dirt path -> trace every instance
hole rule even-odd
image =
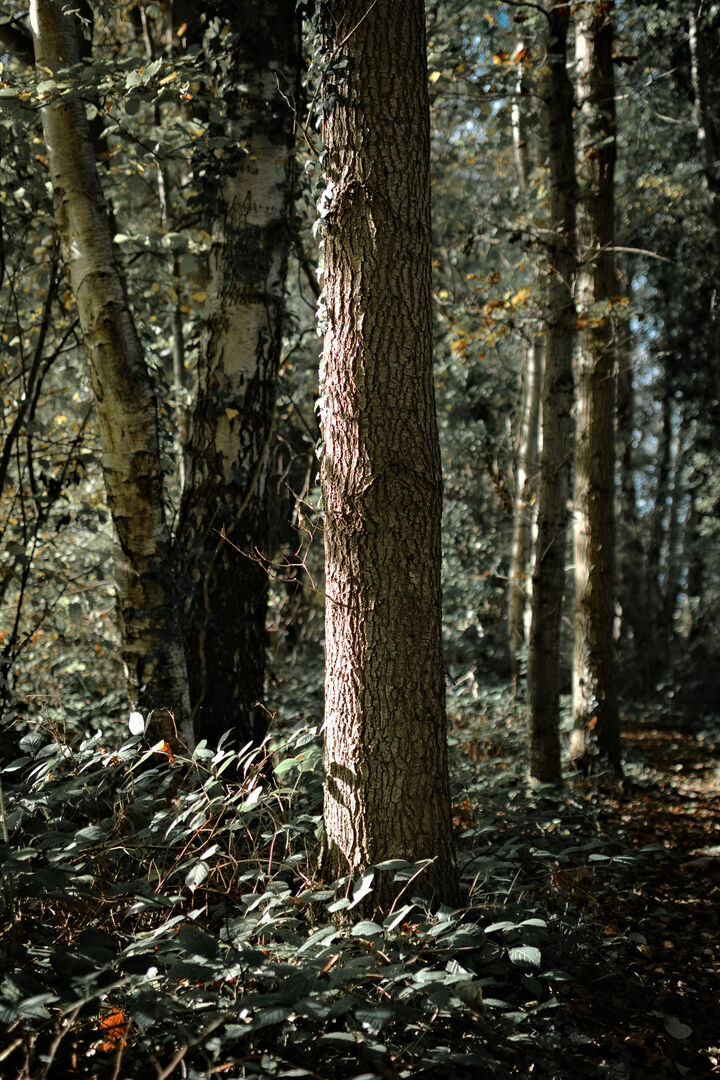
[[[604,884],[598,871],[591,882],[555,880],[558,891],[572,894],[606,944],[583,971],[584,981],[570,990],[567,1003],[593,1042],[586,1049],[602,1069],[602,1062],[614,1062],[610,1074],[636,1078],[664,1076],[720,1076],[720,883],[720,761],[710,739],[650,724],[630,729],[624,738],[629,781],[623,794],[578,792],[594,805],[586,824],[593,820],[598,838],[640,855],[637,864],[620,876],[611,873]]]

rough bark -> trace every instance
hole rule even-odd
[[[615,331],[611,300],[618,290],[614,254],[615,87],[614,83],[612,3],[585,3],[578,13],[576,28],[577,91],[580,108],[578,233],[579,263],[577,298],[580,331],[576,373],[577,409],[575,472],[575,593],[573,696],[574,725],[570,753],[575,764],[588,772],[600,765],[620,771],[620,747],[613,636],[615,590],[614,461],[615,371]]]
[[[233,74],[235,93],[229,127],[230,142],[218,170],[204,339],[198,364],[198,384],[186,456],[186,480],[179,530],[180,572],[190,576],[190,593],[185,612],[187,656],[196,735],[214,744],[231,727],[238,741],[261,743],[267,728],[263,706],[265,663],[265,623],[268,579],[264,561],[268,540],[267,476],[273,431],[277,376],[281,344],[284,287],[289,241],[289,214],[293,159],[293,115],[287,98],[294,88],[298,59],[298,27],[293,0],[254,1],[243,4],[242,15],[229,11],[234,32]]]
[[[66,268],[75,298],[89,361],[102,447],[104,479],[117,542],[114,562],[121,647],[133,703],[144,712],[167,710],[169,723],[161,724],[162,734],[170,735],[173,721],[184,741],[190,740],[186,669],[176,616],[169,557],[170,539],[165,519],[155,397],[118,268],[82,101],[73,94],[48,99],[41,112],[55,202],[55,216]],[[57,73],[79,60],[74,16],[63,14],[63,6],[51,0],[32,0],[31,13],[36,65]]]
[[[569,8],[557,2],[548,9],[549,31],[545,72],[539,90],[543,105],[543,127],[547,148],[550,185],[550,223],[547,244],[545,332],[545,370],[542,406],[542,448],[540,468],[536,554],[533,576],[532,617],[528,655],[529,749],[531,777],[540,782],[558,782],[561,778],[559,724],[560,629],[564,595],[569,493],[573,434],[573,356],[576,328],[574,285],[576,269],[575,217],[577,196],[573,123],[573,91],[566,67]]]
[[[327,320],[324,344],[321,429],[325,447],[321,467],[326,557],[326,785],[325,792],[326,872],[332,876],[355,872],[384,859],[433,860],[412,886],[449,903],[456,899],[457,885],[450,813],[441,641],[440,558],[441,472],[433,390],[430,290],[429,123],[423,0],[408,0],[400,20],[392,0],[336,0],[327,5],[328,49],[335,66],[336,98],[326,113],[324,133],[327,150],[326,228],[324,241]],[[388,876],[379,876],[373,903],[385,907],[398,892]]]

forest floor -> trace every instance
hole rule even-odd
[[[115,746],[116,728],[68,743],[57,726],[39,724],[20,741],[22,756],[4,769],[6,841],[0,847],[0,1079],[59,1080],[69,1075],[97,1080],[307,1076],[315,1080],[474,1080],[478,1077],[629,1080],[720,1077],[720,722],[680,716],[667,700],[624,716],[624,779],[567,777],[561,789],[527,783],[522,705],[505,688],[481,686],[469,675],[448,687],[453,812],[464,903],[458,909],[431,908],[407,890],[423,868],[402,862],[396,902],[380,922],[345,917],[372,889],[372,873],[331,883],[317,880],[315,867],[322,808],[321,671],[290,664],[278,679],[273,727],[278,785],[262,791],[260,762],[242,787],[223,783],[212,750],[197,748],[192,763],[144,750],[139,738]]]
[[[585,986],[577,988],[568,1003],[578,1017],[587,1016],[589,1033],[599,1020],[605,1032],[598,1045],[613,1039],[628,1048],[637,1062],[636,1076],[655,1076],[682,1064],[690,1076],[720,1074],[720,897],[720,761],[706,740],[654,723],[630,727],[624,738],[625,757],[631,763],[641,762],[653,775],[649,783],[629,783],[623,798],[599,797],[596,828],[610,838],[624,837],[629,847],[659,845],[658,858],[624,882],[615,882],[588,899],[591,915],[609,941],[614,960],[612,976],[593,980],[591,971]]]
[[[577,913],[583,946],[574,953],[570,977],[552,987],[568,1026],[568,1044],[577,1046],[578,1068],[582,1059],[601,1075],[636,1079],[663,1076],[720,1077],[720,762],[717,731],[688,732],[684,723],[659,710],[635,720],[625,717],[623,743],[625,778],[622,783],[569,779],[561,803],[521,786],[485,803],[486,812],[502,822],[499,840],[512,837],[513,850],[522,856],[522,848],[540,858],[521,875],[524,900],[550,917],[555,911],[565,923]],[[517,769],[500,754],[496,739],[474,741],[476,757],[494,772]],[[573,1075],[568,1061],[557,1075]],[[548,1076],[547,1062],[538,1072]],[[535,1071],[525,1064],[521,1074]]]

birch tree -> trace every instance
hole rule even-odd
[[[88,356],[101,440],[104,479],[116,537],[114,568],[122,655],[127,671],[130,694],[136,707],[165,716],[160,731],[170,735],[175,727],[185,741],[192,742],[186,671],[170,565],[170,534],[165,516],[155,397],[119,269],[82,100],[72,88],[72,65],[79,63],[75,18],[55,0],[32,0],[31,15],[35,61],[45,81],[49,70],[57,84],[46,91],[47,99],[42,108],[42,121],[55,203],[55,217],[68,277],[74,294]],[[59,96],[60,84],[70,83],[70,92]]]
[[[178,536],[178,572],[190,575],[190,591],[184,608],[187,658],[196,733],[214,745],[225,731],[233,727],[239,740],[260,743],[267,727],[263,707],[268,576],[265,561],[268,539],[267,477],[273,436],[277,374],[281,347],[285,277],[290,237],[288,215],[291,206],[294,134],[290,100],[295,91],[299,49],[294,0],[252,0],[239,11],[228,3],[229,120],[223,133],[228,143],[218,170],[203,341],[198,363],[197,386],[186,458],[187,475]]]

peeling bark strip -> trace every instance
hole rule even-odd
[[[440,560],[441,473],[433,388],[430,289],[429,119],[423,0],[407,0],[400,16],[392,0],[337,0],[326,5],[328,46],[337,94],[324,123],[328,184],[324,198],[329,210],[324,240],[327,323],[324,344],[322,426],[324,449],[321,469],[326,557],[326,873],[339,876],[388,858],[433,859],[414,885],[451,903],[457,890],[450,814],[441,641]],[[383,877],[373,899],[380,907],[392,901],[399,888]]]
[[[104,479],[117,540],[115,574],[122,655],[127,668],[131,698],[144,711],[164,708],[171,712],[182,738],[189,739],[189,706],[184,658],[173,604],[169,568],[170,539],[164,515],[163,492],[154,394],[114,254],[110,231],[82,100],[70,94],[48,102],[41,111],[54,195],[56,223],[87,349],[102,446]],[[32,0],[31,13],[36,65],[56,72],[79,61],[74,16],[62,14],[63,6],[50,0]]]
[[[265,626],[268,580],[262,557],[267,554],[268,520],[266,478],[272,440],[289,240],[289,218],[293,166],[293,115],[289,99],[295,88],[298,59],[298,26],[294,0],[248,0],[243,5],[225,4],[232,32],[234,101],[230,101],[228,165],[219,166],[204,339],[198,366],[198,387],[186,460],[187,478],[178,533],[179,571],[190,576],[190,598],[185,611],[187,658],[196,735],[214,745],[230,727],[241,742],[262,742],[267,726],[262,705],[265,671]]]
[[[612,53],[613,43],[612,0],[597,5],[594,1],[580,6],[576,21],[577,95],[580,106],[578,235],[579,261],[577,299],[580,334],[577,361],[577,434],[575,464],[575,571],[576,595],[573,678],[574,727],[570,755],[585,771],[594,768],[594,759],[599,757],[604,765],[620,771],[620,737],[615,683],[613,634],[615,574],[614,472],[615,330],[610,300],[618,290],[614,255],[615,86]]]
[[[575,222],[577,195],[573,125],[573,92],[567,70],[567,45],[569,10],[565,3],[555,3],[548,9],[548,53],[540,93],[550,176],[550,237],[548,241],[545,328],[546,351],[542,409],[542,449],[539,487],[536,556],[533,575],[532,621],[528,653],[529,741],[531,775],[540,782],[555,782],[561,778],[558,714],[559,701],[560,628],[564,594],[570,472],[572,454],[573,356],[576,322],[573,294],[576,269]]]

